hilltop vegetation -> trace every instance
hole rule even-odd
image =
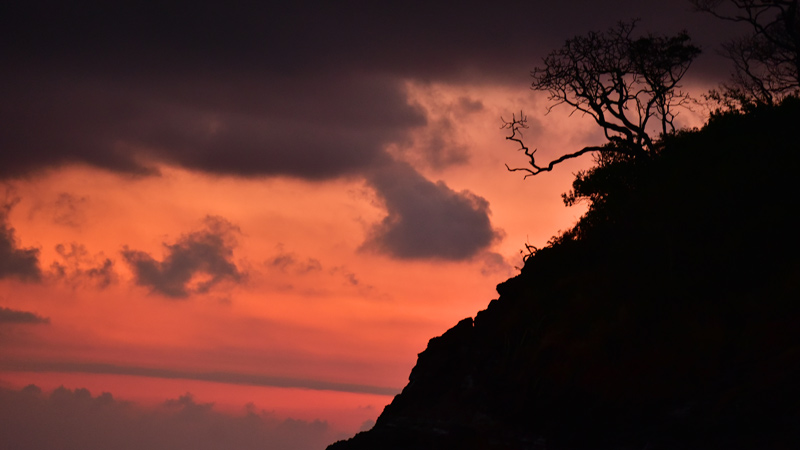
[[[589,201],[589,210],[574,228],[554,238],[547,247],[532,251],[519,275],[497,286],[499,297],[473,319],[465,319],[442,336],[432,339],[409,376],[409,384],[385,409],[373,429],[329,449],[618,449],[799,448],[800,428],[800,248],[795,217],[800,203],[796,191],[800,158],[800,101],[791,97],[779,104],[715,114],[703,129],[679,132],[660,139],[651,158],[605,157],[591,170],[579,174],[565,202]]]

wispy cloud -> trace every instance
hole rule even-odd
[[[12,371],[87,373],[140,376],[170,379],[184,379],[246,385],[297,388],[383,395],[396,395],[401,389],[395,388],[358,384],[332,382],[324,380],[228,372],[216,372],[186,371],[134,366],[126,366],[111,364],[95,363],[8,360],[0,362],[0,369]]]
[[[101,255],[91,256],[84,245],[73,242],[67,245],[59,244],[55,247],[56,253],[62,258],[62,262],[53,262],[50,267],[49,275],[64,280],[69,284],[75,287],[88,283],[97,287],[103,289],[118,281],[118,276],[114,269],[114,261]]]
[[[0,307],[0,324],[46,324],[50,323],[50,319],[45,317],[40,316],[32,312],[16,310],[10,309],[11,308]]]
[[[322,264],[317,258],[302,258],[292,252],[285,250],[283,244],[277,245],[277,253],[270,257],[265,263],[269,267],[277,269],[283,272],[290,272],[294,274],[305,274],[313,272],[318,272],[322,270]]]

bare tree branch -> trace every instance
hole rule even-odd
[[[501,128],[511,130],[511,134],[505,139],[517,142],[520,146],[519,150],[523,151],[529,159],[529,164],[532,168],[522,167],[512,168],[506,164],[507,171],[514,172],[521,171],[526,173],[524,179],[546,171],[552,171],[554,166],[566,160],[578,157],[586,153],[604,150],[604,147],[598,146],[590,146],[573,153],[563,155],[556,159],[550,162],[545,166],[541,167],[536,164],[535,157],[536,149],[532,150],[523,143],[521,130],[527,128],[527,118],[520,112],[519,118],[512,114],[512,120],[507,122],[501,118],[504,122]]]
[[[730,83],[722,85],[723,96],[730,100],[743,105],[752,102],[769,104],[786,96],[800,94],[800,7],[797,0],[690,0],[697,11],[705,12],[723,20],[747,24],[751,29],[750,35],[734,39],[723,45],[723,53],[734,62],[734,70]]]
[[[520,117],[513,116],[510,122],[503,121],[503,128],[512,131],[507,139],[518,143],[529,160],[530,168],[511,168],[507,165],[508,170],[526,172],[525,177],[552,170],[555,165],[593,151],[613,152],[633,157],[646,157],[657,149],[653,133],[664,135],[674,131],[675,108],[684,105],[689,96],[678,90],[680,81],[699,52],[685,32],[669,37],[649,34],[638,37],[632,35],[637,21],[622,22],[605,32],[593,32],[570,39],[563,46],[545,57],[542,65],[531,72],[533,90],[546,91],[553,104],[548,109],[564,104],[585,115],[589,115],[604,131],[608,144],[601,146],[590,146],[558,157],[545,166],[538,166],[535,160],[535,152],[523,143],[521,130],[527,128],[525,116],[520,113]]]

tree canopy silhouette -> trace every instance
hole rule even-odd
[[[709,13],[720,19],[747,24],[751,29],[751,34],[730,40],[723,45],[723,53],[734,62],[734,71],[730,82],[722,85],[722,93],[713,93],[712,97],[730,106],[737,103],[743,105],[754,103],[771,104],[789,95],[796,94],[800,91],[800,8],[797,0],[691,0],[697,10]]]
[[[521,113],[502,125],[511,131],[507,139],[518,143],[529,159],[529,168],[511,168],[507,165],[508,170],[528,172],[525,177],[552,170],[555,165],[590,152],[613,153],[627,157],[646,157],[656,149],[653,133],[666,134],[674,131],[675,109],[685,104],[690,97],[679,90],[679,84],[693,60],[700,52],[699,48],[691,44],[690,38],[684,31],[671,37],[649,34],[638,37],[634,36],[636,20],[620,23],[605,32],[593,32],[567,40],[564,46],[545,56],[542,67],[536,67],[532,72],[532,90],[547,91],[553,104],[548,110],[563,103],[571,107],[574,111],[591,116],[603,129],[608,143],[601,146],[589,146],[575,152],[562,155],[548,164],[540,166],[535,159],[536,149],[531,150],[522,141],[522,129],[526,128],[526,117]]]

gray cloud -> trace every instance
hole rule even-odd
[[[295,253],[286,251],[283,247],[283,245],[278,244],[278,253],[266,261],[267,266],[278,269],[283,272],[289,272],[297,274],[306,274],[312,272],[318,272],[322,270],[322,265],[320,261],[314,258],[300,258]]]
[[[43,317],[31,312],[9,309],[11,308],[0,307],[0,324],[46,324],[50,323],[50,318]]]
[[[74,228],[78,228],[85,223],[86,219],[85,215],[82,210],[82,207],[87,201],[86,197],[78,197],[65,192],[61,192],[53,203],[53,219],[54,223]]]
[[[424,134],[415,144],[412,148],[412,152],[416,154],[418,160],[430,167],[436,169],[442,169],[449,166],[467,163],[469,159],[469,155],[466,146],[459,142],[453,122],[450,118],[442,117],[432,122]]]
[[[376,422],[373,420],[369,419],[365,421],[364,421],[360,427],[359,431],[367,431],[373,428]]]
[[[512,277],[515,273],[513,266],[508,263],[503,256],[497,253],[487,252],[482,255],[482,261],[481,274],[488,276],[498,275]]]
[[[364,248],[378,251],[401,259],[434,259],[457,260],[469,259],[485,249],[501,236],[501,232],[492,228],[489,217],[489,204],[485,199],[467,191],[456,192],[442,182],[434,183],[426,179],[411,167],[400,162],[372,173],[368,181],[385,202],[387,216],[372,229]]]
[[[346,284],[352,286],[359,286],[361,283],[356,274],[351,271],[345,266],[337,266],[330,269],[329,273],[332,275],[341,276]],[[368,290],[374,287],[370,285],[362,286]]]
[[[71,390],[61,387],[46,395],[37,387],[32,385],[18,391],[0,388],[0,439],[5,447],[17,450],[30,450],[48,448],[78,448],[86,450],[116,449],[121,450],[206,450],[226,448],[245,450],[268,448],[278,450],[304,450],[321,449],[335,439],[326,422],[280,419],[273,414],[249,405],[238,415],[219,412],[209,403],[199,403],[190,393],[167,401],[157,407],[147,408],[115,399],[109,392],[94,396],[86,389]]]
[[[277,5],[267,2],[243,2],[224,6],[176,0],[142,6],[132,2],[117,2],[89,7],[83,4],[33,0],[4,6],[3,42],[13,42],[5,52],[11,61],[87,64],[100,62],[124,75],[134,68],[167,67],[178,64],[206,70],[221,67],[234,71],[265,69],[286,74],[330,71],[345,67],[397,73],[426,79],[505,74],[510,68],[529,63],[529,58],[578,32],[604,27],[618,20],[637,16],[651,23],[650,28],[695,28],[709,36],[718,30],[703,30],[697,25],[715,22],[692,12],[688,2],[665,2],[661,0],[615,0],[608,2],[573,0],[554,2],[512,0],[500,4],[479,0],[463,1],[458,3],[413,1],[394,4],[349,1],[345,2],[303,1]]]
[[[39,250],[35,248],[19,248],[15,236],[15,229],[8,224],[8,214],[16,201],[7,199],[0,203],[0,278],[16,277],[26,281],[39,281],[41,278],[41,272],[39,266]],[[8,197],[8,191],[5,196]]]
[[[102,289],[118,281],[118,276],[114,268],[114,261],[101,255],[91,256],[84,245],[76,243],[70,243],[69,245],[59,244],[54,248],[62,259],[62,262],[53,262],[50,267],[50,275],[61,279],[74,286],[78,286],[87,282]]]
[[[457,101],[457,112],[463,114],[467,114],[482,111],[484,107],[483,103],[479,100],[475,100],[465,96],[461,96]]]
[[[149,253],[125,248],[121,254],[134,271],[137,284],[148,287],[153,291],[172,298],[183,298],[192,293],[206,293],[215,285],[225,280],[239,282],[246,277],[232,260],[234,248],[236,244],[235,234],[238,228],[222,218],[209,216],[205,221],[205,229],[182,236],[175,244],[164,244],[168,252],[162,261],[155,260]],[[205,276],[202,281],[192,284],[195,276]]]
[[[427,167],[439,170],[455,165],[468,163],[470,157],[464,136],[464,130],[458,127],[458,123],[464,121],[467,116],[484,109],[483,103],[479,100],[474,100],[464,96],[447,104],[437,104],[431,108],[436,112],[426,111],[428,118],[427,126],[415,132],[413,138],[401,143],[391,150],[393,155],[418,167]]]

